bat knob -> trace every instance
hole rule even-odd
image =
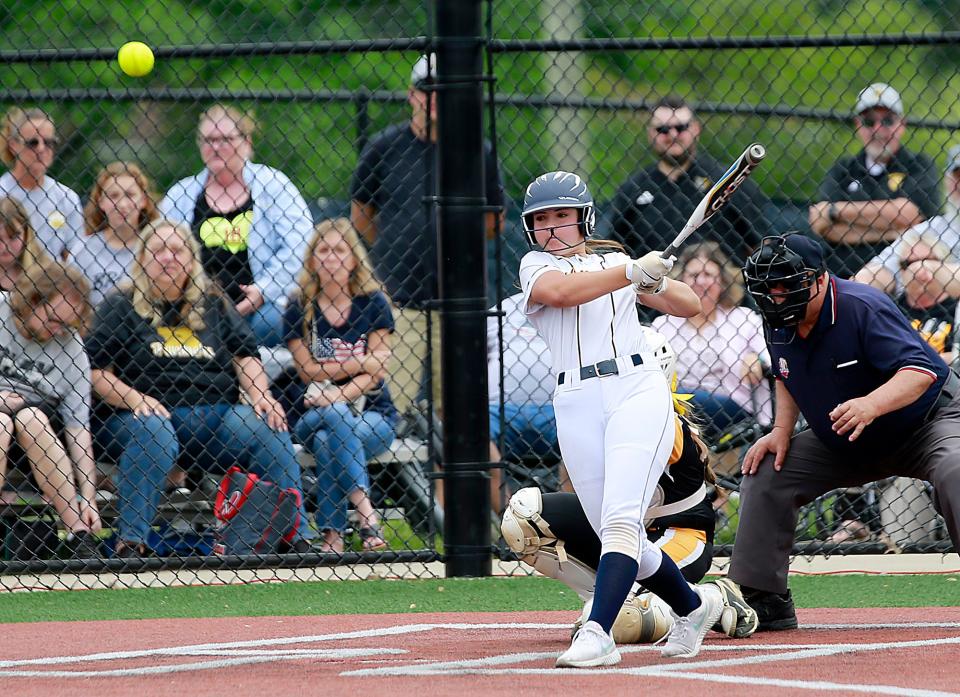
[[[755,164],[762,160],[766,155],[766,150],[764,146],[758,143],[753,143],[747,150],[751,164]]]

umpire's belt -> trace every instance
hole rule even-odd
[[[590,365],[579,368],[579,377],[581,381],[597,377],[604,377],[612,375],[618,375],[620,371],[618,365],[617,359],[609,359]],[[639,354],[634,354],[623,359],[630,362],[634,366],[638,366],[643,364],[643,357]],[[558,374],[558,385],[564,385],[569,378],[567,376],[572,371],[565,371]]]

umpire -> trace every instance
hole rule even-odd
[[[933,484],[935,508],[944,516],[955,550],[960,548],[960,379],[912,328],[889,297],[868,285],[834,278],[825,271],[823,249],[811,238],[790,234],[766,238],[744,266],[745,285],[761,311],[776,384],[776,412],[773,430],[752,445],[743,460],[740,517],[729,577],[741,585],[746,600],[759,614],[759,631],[797,628],[797,619],[786,579],[799,508],[830,490],[858,485],[896,475],[928,480]],[[800,414],[810,427],[793,436]]]

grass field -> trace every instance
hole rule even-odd
[[[10,593],[0,595],[0,623],[19,622],[245,616],[264,616],[539,610],[579,610],[578,597],[559,582],[541,577],[495,578],[480,579],[390,580],[340,581],[173,588]],[[899,607],[956,606],[960,597],[960,575],[849,575],[841,576],[801,576],[790,579],[797,607]]]

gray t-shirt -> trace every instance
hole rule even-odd
[[[73,331],[42,344],[21,335],[14,324],[8,293],[0,293],[0,391],[16,392],[29,402],[42,401],[55,404],[64,427],[75,428],[89,428],[89,419],[91,386],[89,361],[79,334]]]
[[[134,251],[126,247],[118,249],[109,246],[100,232],[90,236],[83,236],[70,247],[70,262],[80,270],[91,284],[90,300],[94,308],[113,290],[121,283],[129,279],[135,256]]]
[[[31,190],[23,189],[8,171],[0,177],[0,195],[9,196],[18,200],[24,205],[38,240],[53,258],[59,259],[82,233],[84,225],[82,209],[78,195],[68,187],[47,176],[42,186]]]

